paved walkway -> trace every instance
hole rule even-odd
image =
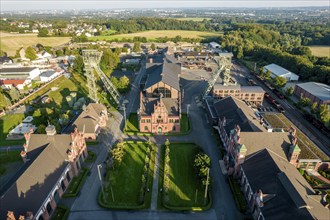
[[[157,144],[157,148],[155,163],[154,173],[153,180],[152,192],[151,205],[151,210],[154,211],[157,209],[158,194],[159,176],[159,169],[160,159],[161,145],[159,144]]]

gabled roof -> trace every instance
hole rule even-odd
[[[166,62],[162,63],[149,63],[148,62],[146,71],[147,75],[147,78],[146,83],[144,89],[145,90],[150,87],[158,83],[158,82],[162,82],[166,84],[179,91],[180,91],[179,80],[179,76],[181,69],[180,65],[175,63],[171,63]]]
[[[229,133],[237,124],[241,127],[241,131],[262,131],[266,129],[261,125],[260,125],[259,121],[255,115],[254,111],[250,107],[246,105],[246,103],[232,96],[229,96],[225,98],[218,101],[214,103],[214,107],[216,111],[217,116],[221,119],[226,118],[225,130]]]
[[[142,97],[142,105],[140,109],[141,110],[140,114],[143,115],[152,115],[150,114],[154,113],[154,106],[158,103],[160,102],[164,104],[166,110],[169,116],[174,115],[179,115],[179,104],[177,99],[167,98],[152,98]]]
[[[294,166],[287,161],[288,160],[267,149],[263,149],[246,158],[242,166],[244,172],[254,194],[260,188],[264,194],[274,194],[275,196],[265,203],[263,207],[261,207],[261,211],[265,219],[273,220],[284,219],[329,219],[330,214],[329,209],[325,208],[321,203],[321,196],[316,194],[312,187],[307,182]]]
[[[0,85],[12,85],[16,86],[19,85],[24,84],[25,80],[15,79],[17,80],[0,80]]]
[[[0,202],[0,219],[6,219],[7,211],[13,211],[17,215],[25,215],[27,211],[31,211],[35,214],[39,209],[53,188],[68,164],[67,159],[67,151],[70,147],[71,139],[70,135],[60,134],[62,135],[31,134],[28,146],[28,150],[27,154],[30,161],[26,163],[22,169],[24,170],[14,183],[10,187],[1,197]]]
[[[73,127],[77,127],[79,131],[83,131],[86,133],[93,133],[95,132],[95,128],[99,122],[100,117],[104,112],[104,110],[106,114],[106,108],[104,105],[96,103],[91,103],[85,108],[87,109],[83,110],[76,120],[73,123]]]
[[[28,73],[35,69],[38,69],[35,67],[13,67],[7,68],[7,67],[5,68],[1,68],[0,71],[2,74],[7,73]]]

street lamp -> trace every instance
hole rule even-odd
[[[189,112],[190,104],[187,104],[187,118],[189,118]]]
[[[105,202],[105,197],[104,190],[103,186],[101,173],[100,170],[102,167],[102,165],[100,164],[97,165],[98,170],[99,180],[100,180],[102,193],[104,202]]]
[[[122,104],[123,112],[124,110],[124,130],[126,130],[126,119],[127,121],[126,116],[126,104],[130,102],[129,101],[125,99]]]

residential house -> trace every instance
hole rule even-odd
[[[0,219],[5,219],[8,217],[19,219],[47,220],[51,218],[59,200],[68,187],[69,184],[73,177],[78,175],[84,161],[88,154],[86,144],[82,133],[77,130],[70,134],[56,134],[55,126],[49,125],[46,129],[46,134],[37,134],[27,133],[24,135],[26,141],[20,154],[24,162],[24,166],[20,170],[19,175],[12,178],[14,178],[1,188],[0,208]]]
[[[79,130],[83,131],[84,135],[85,140],[96,140],[100,132],[101,128],[105,127],[108,120],[108,115],[106,107],[104,105],[96,103],[90,103],[80,114],[76,120],[72,123],[71,130],[78,127],[78,131]]]

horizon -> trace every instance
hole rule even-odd
[[[79,0],[75,1],[55,1],[51,0],[47,1],[30,1],[2,0],[0,3],[2,13],[8,11],[12,12],[17,11],[51,11],[60,10],[64,11],[77,10],[116,10],[120,9],[124,10],[159,9],[187,9],[192,8],[206,9],[210,8],[217,9],[243,8],[249,9],[268,8],[295,8],[318,7],[329,7],[330,5],[329,1],[320,0],[318,1],[301,1],[291,0],[287,1],[279,0],[258,0],[252,1],[248,0],[230,1],[189,1],[185,0],[175,1],[167,1],[161,0],[155,1],[147,0],[143,1],[137,0],[119,1],[83,1]],[[188,2],[190,6],[186,6]],[[176,4],[169,4],[172,2]],[[99,5],[96,4],[103,4]]]

